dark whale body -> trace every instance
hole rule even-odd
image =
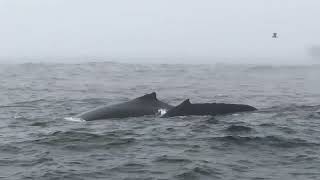
[[[98,107],[98,108],[82,113],[76,116],[76,118],[80,118],[87,121],[104,119],[117,118],[137,117],[147,115],[154,115],[158,113],[159,109],[165,109],[167,110],[172,108],[173,106],[170,105],[158,100],[154,91],[153,93],[147,94],[127,102],[122,103],[109,106]]]
[[[234,104],[214,103],[193,104],[190,103],[189,99],[187,99],[177,106],[171,109],[161,117],[187,116],[188,115],[221,115],[240,112],[252,111],[257,110],[257,109],[251,106],[242,104]]]

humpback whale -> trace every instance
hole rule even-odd
[[[186,116],[189,115],[221,115],[239,112],[253,111],[258,109],[251,106],[242,104],[234,104],[214,103],[193,104],[191,104],[189,98],[182,102],[182,103],[166,112],[162,117]]]
[[[143,96],[136,98],[127,102],[122,103],[109,106],[103,106],[80,114],[75,117],[78,118],[88,121],[113,118],[118,118],[135,117],[147,115],[155,115],[161,109],[170,110],[173,106],[170,105],[158,100],[154,91],[153,93],[147,94]]]

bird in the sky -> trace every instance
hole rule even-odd
[[[278,38],[277,33],[273,33],[272,39],[273,38]]]

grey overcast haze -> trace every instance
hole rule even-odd
[[[320,44],[320,0],[314,0],[179,0],[0,0],[0,58],[2,62],[12,59],[20,60],[25,58],[46,60],[51,61],[55,59],[81,58],[85,57],[89,59],[94,57],[104,60],[114,59],[141,60],[149,61],[153,59],[164,61],[171,58],[180,58],[186,61],[196,61],[201,58],[213,62],[217,59],[231,59],[235,61],[243,59],[249,62],[265,61],[265,59],[282,60],[288,62],[311,62],[308,55],[307,49],[312,46]],[[271,37],[273,32],[277,32],[279,37],[275,39]]]

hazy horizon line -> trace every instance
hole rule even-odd
[[[23,64],[30,63],[53,64],[75,64],[96,63],[103,62],[133,64],[228,64],[259,65],[316,65],[320,64],[320,59],[316,59],[311,57],[298,57],[294,58],[286,57],[224,57],[195,56],[181,57],[119,57],[88,56],[53,56],[45,56],[41,57],[0,57],[0,64]],[[195,62],[195,58],[197,61]]]

